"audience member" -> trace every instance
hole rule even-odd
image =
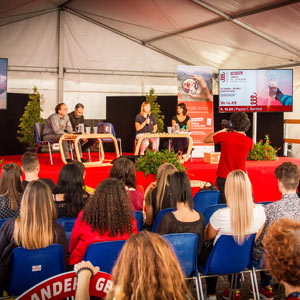
[[[80,124],[84,124],[84,115],[83,117],[84,109],[84,105],[80,103],[77,103],[75,107],[74,111],[68,114],[73,130],[74,131],[76,131],[76,127]],[[83,139],[79,142],[81,142],[81,147],[83,152],[87,151],[90,147],[94,145],[94,139]]]
[[[70,256],[68,264],[73,265],[81,261],[88,246],[92,243],[104,241],[119,240],[127,239],[132,234],[137,232],[137,224],[136,219],[132,216],[132,212],[130,200],[126,191],[125,186],[120,180],[113,178],[108,178],[100,183],[97,187],[95,193],[88,201],[83,209],[79,214],[76,221],[71,235],[69,247]]]
[[[83,163],[76,160],[75,160],[70,163],[71,164],[73,164],[77,166],[80,170],[82,174],[83,180],[85,180],[86,172],[85,167]],[[91,187],[87,186],[84,184],[83,188],[89,195],[93,195],[95,191],[95,189]]]
[[[115,160],[114,159],[113,165],[110,171],[110,177],[112,178],[116,178],[122,181],[125,185],[125,187],[131,200],[132,205],[134,210],[138,211],[142,211],[143,209],[143,205],[144,197],[141,192],[136,189],[136,174],[135,167],[134,163],[130,160],[126,158],[119,158]]]
[[[205,225],[204,216],[193,209],[194,205],[193,201],[191,188],[189,179],[185,172],[177,172],[170,176],[170,183],[169,187],[170,193],[170,197],[172,202],[176,203],[177,210],[176,211],[165,214],[158,225],[157,231],[159,234],[182,233],[195,233],[199,236],[198,257],[201,251],[204,239],[204,233]]]
[[[78,167],[74,164],[65,164],[62,168],[59,174],[57,185],[53,191],[53,196],[57,210],[57,214],[59,218],[64,216],[69,217],[77,217],[78,214],[82,209],[86,203],[90,195],[84,190],[84,185],[82,173]]]
[[[106,297],[106,300],[141,299],[154,300],[179,300],[194,299],[187,288],[185,283],[185,279],[180,266],[174,253],[166,241],[158,235],[145,231],[143,231],[138,234],[130,237],[123,247],[112,273],[112,285]]]
[[[266,251],[264,255],[267,267],[270,269],[272,275],[285,286],[285,299],[292,300],[300,299],[300,222],[284,218],[275,222],[270,225],[263,239],[263,243]]]
[[[22,180],[22,171],[20,166],[14,163],[8,163],[3,165],[2,170],[2,176],[0,180],[0,219],[8,218],[13,217],[17,217],[19,214],[21,200],[23,191]]]
[[[33,152],[25,152],[22,157],[21,162],[22,160],[22,170],[23,170],[25,174],[25,178],[22,182],[24,189],[25,189],[28,183],[33,180],[40,180],[44,182],[49,185],[49,186],[52,192],[55,187],[55,184],[52,179],[44,178],[39,178],[39,174],[40,168],[39,160],[37,154]]]
[[[172,203],[170,199],[169,188],[169,177],[177,171],[176,167],[172,164],[166,163],[159,166],[157,174],[157,181],[150,184],[147,188],[145,192],[145,196],[146,216],[144,221],[145,225],[152,225],[159,211],[163,209],[168,208],[176,207],[176,202]]]
[[[277,167],[275,171],[275,176],[278,181],[278,186],[279,190],[282,194],[281,200],[268,204],[265,208],[266,216],[266,220],[265,227],[262,233],[256,242],[254,250],[254,257],[257,264],[260,265],[264,251],[262,240],[265,233],[269,225],[276,220],[286,217],[292,219],[300,221],[300,200],[296,192],[298,186],[299,180],[299,167],[291,162],[285,162]],[[260,272],[261,278],[259,292],[268,298],[273,298],[273,293],[271,285],[271,277],[264,272]]]
[[[242,244],[244,241],[247,235],[255,233],[259,236],[263,228],[266,219],[264,207],[253,203],[252,189],[250,180],[245,172],[241,170],[237,170],[229,173],[226,180],[225,187],[225,192],[227,207],[217,210],[210,219],[205,231],[205,240],[210,240],[214,239],[213,243],[214,245],[221,235],[233,235],[237,243]],[[207,293],[210,300],[216,299],[216,289],[217,277],[207,278]],[[204,265],[207,257],[201,256],[200,264]],[[235,290],[235,294],[236,298],[240,296],[239,290]],[[224,297],[228,296],[228,289],[226,289],[224,293]],[[205,251],[207,255],[212,248],[212,246]]]
[[[217,179],[216,184],[221,193],[220,203],[225,203],[224,190],[225,182],[228,174],[232,171],[239,169],[246,171],[245,165],[247,156],[253,145],[252,139],[246,136],[246,132],[247,132],[250,126],[250,121],[247,114],[243,112],[238,112],[231,114],[230,119],[232,125],[232,129],[225,128],[219,131],[210,134],[204,138],[204,143],[213,143],[221,145],[221,155],[217,171]]]
[[[0,291],[4,287],[9,269],[9,263],[12,251],[16,247],[21,246],[27,249],[34,249],[43,248],[55,243],[63,246],[65,260],[67,253],[67,239],[63,227],[55,222],[56,218],[56,211],[49,186],[45,183],[39,180],[33,180],[28,185],[25,191],[21,202],[20,215],[15,219],[12,218],[8,220],[2,225],[0,233]]]

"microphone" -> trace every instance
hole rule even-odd
[[[150,117],[149,113],[148,115],[147,113],[147,119],[151,118]]]

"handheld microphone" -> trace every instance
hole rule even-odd
[[[148,115],[147,113],[147,119],[151,118],[150,117],[149,113]]]

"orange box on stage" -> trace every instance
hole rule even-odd
[[[220,152],[216,152],[210,153],[205,152],[204,155],[204,162],[212,164],[216,164],[219,163],[220,157]]]

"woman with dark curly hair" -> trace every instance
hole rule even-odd
[[[23,191],[22,178],[22,172],[21,168],[18,164],[12,163],[8,163],[3,165],[2,170],[2,176],[0,180],[0,219],[3,219],[12,217],[16,217],[19,215],[20,207],[21,200]]]
[[[130,200],[126,191],[125,186],[120,180],[113,178],[108,178],[100,183],[97,187],[95,193],[88,201],[84,208],[79,214],[77,218],[71,235],[69,247],[70,256],[68,264],[73,265],[79,262],[83,259],[87,247],[92,243],[104,241],[120,240],[124,240],[128,239],[130,235],[137,232],[137,223],[134,217],[133,218]]]
[[[154,300],[180,300],[193,299],[191,294],[187,288],[185,283],[185,279],[177,259],[171,248],[165,240],[158,235],[145,231],[143,231],[138,234],[130,237],[123,247],[112,273],[112,286],[106,297],[107,300],[141,299]]]
[[[136,172],[134,163],[130,160],[122,157],[115,160],[114,159],[113,165],[110,171],[110,177],[112,178],[116,178],[120,180],[124,183],[132,204],[134,210],[138,211],[142,211],[143,209],[143,205],[144,197],[142,193],[138,190],[136,188]]]
[[[300,222],[285,218],[273,223],[270,227],[269,227],[265,236],[264,237],[263,242],[265,250],[265,257],[267,266],[270,270],[272,275],[280,282],[284,285],[286,298],[289,300],[300,299]]]
[[[58,182],[56,186],[53,191],[53,197],[56,205],[58,218],[63,216],[70,217],[77,217],[78,213],[82,210],[90,195],[84,190],[84,183],[82,173],[78,166],[74,164],[65,164],[62,168],[59,174]]]

